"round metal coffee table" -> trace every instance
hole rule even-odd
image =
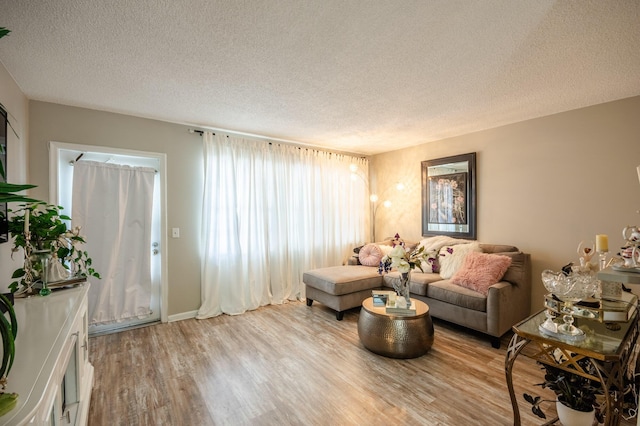
[[[434,331],[428,305],[420,300],[412,299],[416,308],[416,315],[388,314],[385,307],[373,307],[373,299],[369,297],[363,301],[358,322],[358,332],[360,340],[367,349],[377,354],[393,358],[415,358],[425,354],[432,346],[434,339]]]

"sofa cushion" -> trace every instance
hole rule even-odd
[[[489,286],[500,281],[511,264],[512,257],[494,254],[471,252],[466,256],[462,266],[454,275],[451,279],[452,283],[478,292],[486,296],[488,295],[488,290]]]
[[[487,301],[487,297],[475,291],[454,284],[449,280],[441,280],[429,284],[427,288],[427,297],[469,309],[482,312],[486,312]]]
[[[307,285],[333,295],[341,295],[356,292],[361,290],[379,288],[382,284],[382,278],[378,273],[376,268],[360,265],[347,265],[322,268],[308,271],[303,274],[303,282]]]
[[[495,253],[502,255],[510,257],[512,260],[510,267],[507,270],[502,279],[513,284],[517,283],[521,283],[527,281],[527,275],[529,272],[529,267],[527,263],[527,256],[525,253],[518,251],[514,252],[505,252]]]
[[[472,251],[481,252],[478,242],[475,243],[463,244],[459,244],[451,246],[445,246],[440,249],[438,263],[439,261],[439,273],[442,279],[450,279],[462,265],[467,254]]]
[[[379,245],[372,243],[367,244],[360,249],[358,256],[361,264],[367,266],[378,266],[384,254],[382,250]]]

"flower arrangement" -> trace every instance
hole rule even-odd
[[[400,297],[400,307],[407,307],[411,306],[409,283],[409,275],[412,269],[417,268],[424,272],[422,266],[422,262],[426,262],[423,245],[411,252],[407,252],[404,241],[400,237],[397,233],[392,241],[392,249],[390,253],[382,258],[379,264],[378,272],[381,276],[394,268],[400,273],[400,279],[393,282],[393,288]]]
[[[395,268],[401,273],[407,273],[416,268],[416,267],[423,272],[422,263],[427,261],[424,252],[424,247],[421,246],[411,252],[406,252],[405,244],[397,232],[391,244],[393,248],[390,253],[382,258],[379,265],[378,271],[381,275]]]

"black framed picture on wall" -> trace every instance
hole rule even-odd
[[[460,155],[424,161],[422,163],[422,236],[446,235],[459,238],[476,239],[476,186],[475,182],[476,168],[476,153],[469,153]]]
[[[7,182],[7,113],[4,109],[0,107],[0,182],[4,183]],[[9,237],[8,232],[8,208],[6,202],[0,202],[0,243],[7,242]]]

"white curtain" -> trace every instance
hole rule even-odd
[[[356,245],[365,241],[369,227],[369,206],[367,184],[368,163],[366,159],[280,144],[249,140],[205,132],[203,138],[205,152],[202,237],[202,304],[197,316],[202,319],[222,314],[239,314],[267,304],[278,304],[304,298],[303,272],[309,269],[343,263]],[[350,168],[351,163],[357,165],[363,175],[353,178]]]
[[[80,225],[87,242],[84,246],[92,259],[94,267],[102,279],[91,278],[91,287],[88,298],[89,324],[105,324],[132,318],[142,318],[150,314],[151,296],[151,274],[150,267],[152,203],[155,169],[85,161],[79,161],[74,165],[72,203],[72,226]]]

